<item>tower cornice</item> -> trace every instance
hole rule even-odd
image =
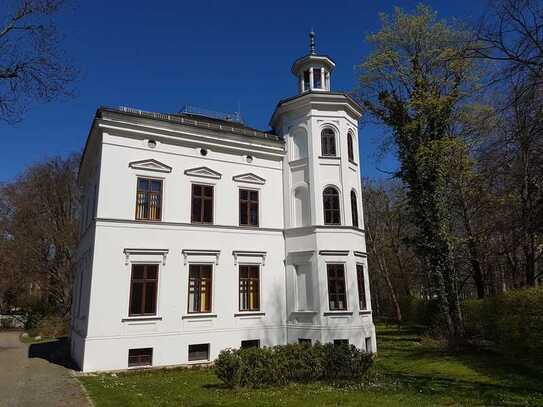
[[[345,93],[337,92],[305,92],[305,93],[279,101],[270,120],[270,126],[274,129],[280,116],[289,111],[302,109],[305,107],[317,107],[334,106],[334,109],[338,110],[342,108],[356,120],[359,120],[363,112],[362,108],[352,97]]]

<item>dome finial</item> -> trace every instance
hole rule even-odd
[[[310,34],[309,32],[310,42],[310,53],[311,55],[315,55],[315,33],[312,28]]]

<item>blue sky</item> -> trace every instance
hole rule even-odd
[[[365,35],[379,29],[378,12],[392,12],[394,6],[412,10],[418,2],[369,0],[353,1],[193,1],[124,1],[83,0],[63,13],[58,23],[65,36],[63,47],[82,73],[76,85],[77,96],[68,100],[33,106],[22,122],[15,125],[0,124],[0,135],[3,145],[0,163],[0,182],[11,180],[29,164],[57,155],[65,155],[82,149],[96,108],[100,106],[129,106],[151,111],[175,112],[188,105],[224,112],[235,112],[239,105],[246,124],[261,129],[268,129],[268,122],[278,100],[296,94],[296,82],[290,71],[291,62],[308,52],[308,33],[312,27],[317,35],[317,51],[330,55],[337,65],[332,77],[332,88],[338,91],[350,91],[356,84],[355,67],[369,51],[364,41]],[[363,176],[380,177],[387,176],[378,170],[392,170],[396,164],[393,158],[379,158],[379,145],[383,130],[373,125],[360,128],[362,171]],[[487,0],[427,1],[443,17],[454,17],[471,20],[477,19]]]

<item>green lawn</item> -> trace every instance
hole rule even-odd
[[[79,377],[98,407],[113,406],[309,406],[407,406],[411,407],[444,405],[449,406],[473,405],[478,406],[543,406],[543,369],[536,370],[504,362],[498,355],[488,352],[465,352],[461,354],[450,354],[443,347],[441,343],[420,338],[414,331],[403,331],[399,334],[397,329],[378,326],[378,357],[369,378],[360,384],[296,384],[283,388],[272,388],[252,390],[229,390],[222,387],[211,370],[192,370],[180,369],[121,374],[114,376],[107,374]]]

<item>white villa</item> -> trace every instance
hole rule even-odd
[[[269,133],[249,128],[234,118],[219,118],[189,110],[178,114],[151,113],[129,108],[98,108],[81,159],[79,181],[84,193],[81,222],[81,238],[74,279],[71,342],[71,355],[83,372],[116,370],[146,366],[188,365],[213,361],[222,349],[250,346],[269,346],[294,342],[347,342],[370,352],[376,352],[375,331],[372,319],[361,193],[358,122],[362,114],[360,106],[346,94],[331,91],[331,75],[336,64],[328,56],[316,54],[312,33],[309,54],[295,61],[292,68],[299,94],[279,102],[271,116]]]

